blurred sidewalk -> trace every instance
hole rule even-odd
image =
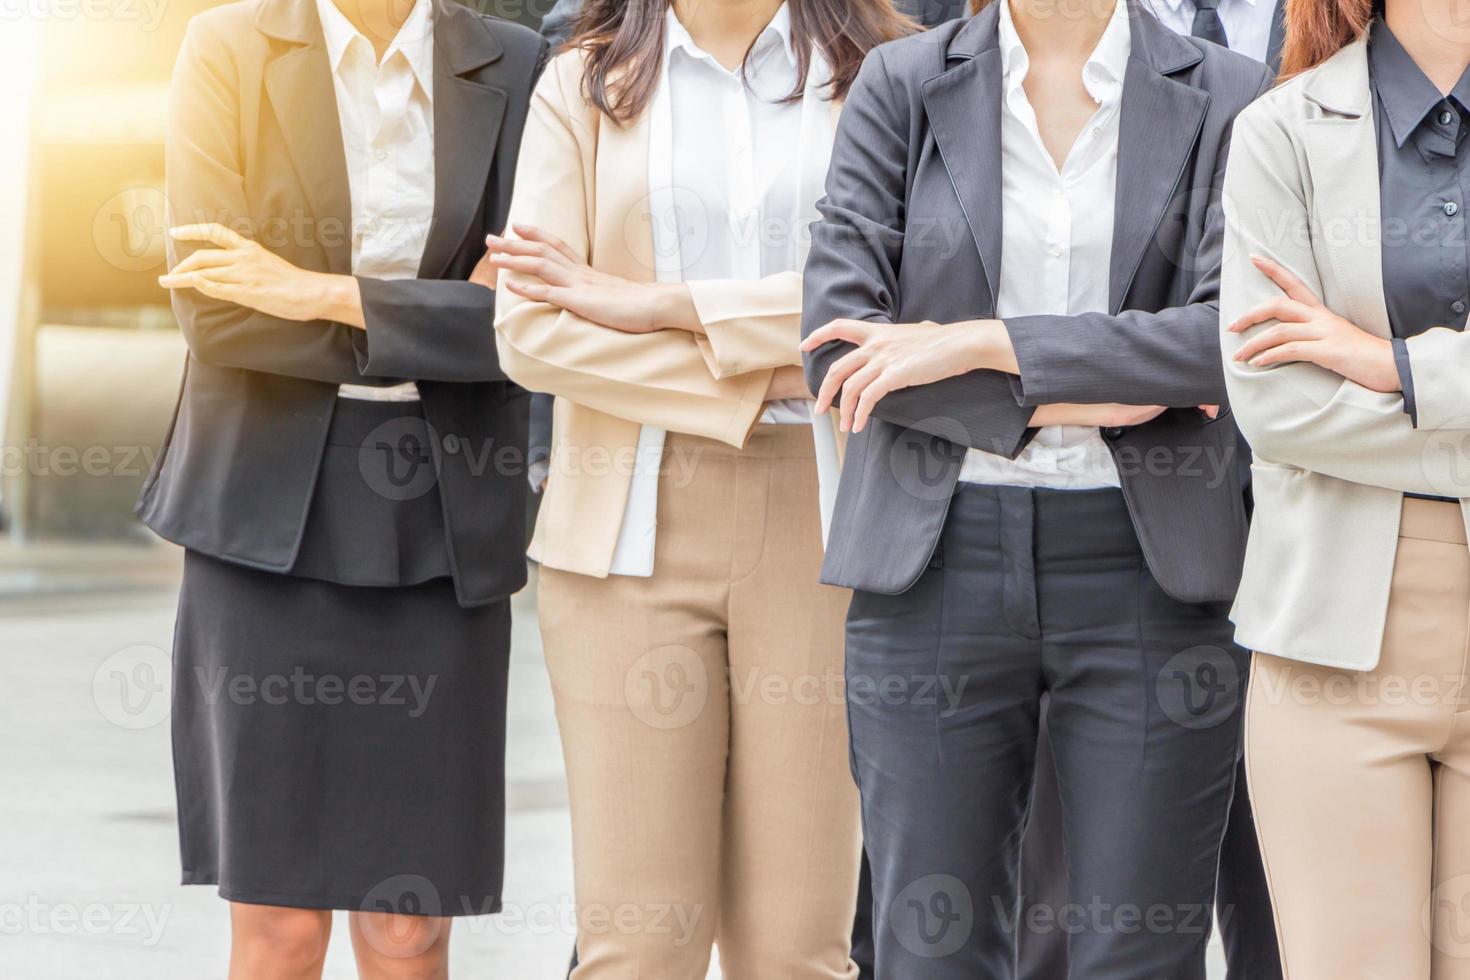
[[[0,615],[16,604],[32,604],[64,597],[96,594],[165,593],[171,596],[177,586],[182,557],[180,549],[161,545],[43,543],[19,545],[0,537]]]
[[[166,692],[180,553],[170,547],[43,545],[20,547],[0,544],[0,786],[0,980],[211,980],[225,976],[228,908],[209,887],[180,887]],[[507,878],[504,915],[459,920],[452,945],[455,977],[551,980],[563,975],[573,940],[569,830],[559,744],[529,589],[516,597],[509,709]],[[333,980],[355,977],[341,914],[326,975]]]

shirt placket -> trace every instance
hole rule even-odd
[[[722,114],[728,136],[730,157],[727,171],[728,229],[735,263],[734,278],[756,279],[761,277],[758,221],[760,217],[754,125],[750,103],[743,84],[737,76],[729,75],[724,80],[721,99]]]
[[[399,199],[399,189],[395,179],[396,165],[393,154],[394,145],[403,143],[402,129],[406,124],[408,99],[414,81],[400,53],[391,53],[378,68],[373,91],[376,114],[369,147],[369,196],[375,203],[375,213],[379,215],[379,226],[372,230],[378,252],[389,253],[394,247],[393,239],[405,231],[395,226],[396,216],[395,202]]]

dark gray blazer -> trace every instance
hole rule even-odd
[[[436,159],[434,216],[417,280],[360,279],[366,332],[337,323],[292,323],[183,289],[173,293],[174,309],[189,350],[179,403],[161,456],[142,491],[137,510],[154,532],[189,549],[266,571],[289,572],[296,560],[340,384],[385,385],[417,380],[425,415],[438,436],[432,447],[459,601],[470,606],[515,592],[524,583],[525,460],[527,395],[500,372],[493,333],[493,292],[466,280],[484,251],[484,235],[503,229],[529,96],[547,46],[529,29],[480,15],[452,0],[435,0],[434,114]],[[342,274],[351,272],[351,208],[333,82],[313,0],[244,0],[209,10],[192,19],[171,87],[165,180],[172,224],[213,221],[230,225],[300,267]]]
[[[823,575],[832,584],[894,595],[911,587],[933,555],[967,447],[1014,458],[1031,438],[1026,425],[1036,405],[1052,403],[1121,403],[1174,406],[1150,424],[1104,432],[1121,474],[1124,492],[1149,566],[1164,590],[1185,601],[1228,600],[1239,581],[1246,531],[1234,428],[1227,411],[1211,422],[1194,406],[1226,401],[1219,348],[1217,302],[1223,221],[1218,203],[1234,115],[1269,85],[1265,66],[1218,47],[1175,35],[1133,0],[1129,0],[1133,50],[1125,77],[1108,312],[1070,316],[1030,316],[1008,321],[1022,376],[982,370],[890,394],[876,406],[873,423],[849,441]],[[993,5],[974,18],[881,46],[868,56],[844,109],[805,274],[804,333],[843,317],[889,322],[952,321],[992,317],[1001,262],[1001,59],[997,37],[998,8]],[[833,362],[853,347],[833,342],[806,356],[808,381],[816,391]]]

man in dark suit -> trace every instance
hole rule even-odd
[[[1228,827],[1222,850],[1217,901],[1229,980],[1281,980],[1282,972],[1270,898],[1260,853],[1242,759],[1239,767]],[[1179,33],[1211,41],[1267,64],[1273,72],[1279,72],[1285,39],[1285,0],[1151,0],[1151,8],[1164,24]],[[1250,450],[1241,436],[1237,458],[1242,480],[1249,487]],[[1247,488],[1247,511],[1251,504]]]

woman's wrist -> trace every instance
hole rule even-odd
[[[968,355],[966,360],[971,369],[992,370],[1019,375],[1019,367],[1009,334],[1003,321],[995,319],[974,321],[967,324],[966,337],[968,344]]]
[[[320,278],[320,287],[317,291],[319,306],[313,319],[323,319],[347,325],[359,329],[365,329],[365,319],[363,311],[360,285],[356,277],[348,275],[312,273]]]
[[[700,319],[687,283],[655,283],[649,287],[652,292],[652,320],[656,329],[679,329],[700,335],[705,333],[704,326]]]

